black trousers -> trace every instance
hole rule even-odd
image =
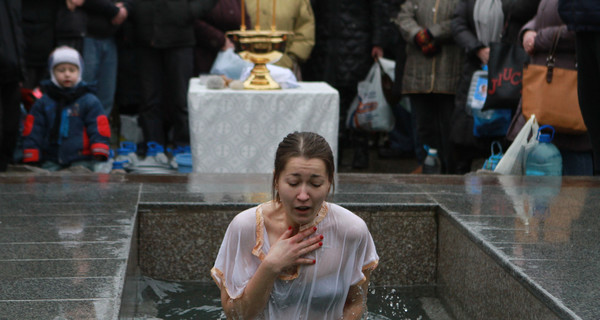
[[[144,47],[139,49],[139,61],[141,84],[141,100],[139,112],[139,121],[144,137],[145,142],[154,141],[164,146],[168,143],[173,143],[178,146],[189,145],[189,131],[187,97],[189,80],[192,76],[193,64],[193,49],[189,47],[157,49]],[[171,128],[173,132],[173,142],[167,137]]]
[[[0,83],[0,172],[6,171],[8,164],[13,162],[13,156],[15,149],[19,132],[20,110],[20,90],[18,82],[10,82],[6,83]]]
[[[453,152],[449,137],[450,137],[450,121],[454,106],[454,95],[429,93],[430,94],[410,94],[411,111],[415,114],[417,135],[422,144],[437,149],[442,165],[442,173],[454,173],[456,166],[454,162]]]
[[[581,112],[588,131],[593,151],[594,171],[594,175],[600,175],[600,32],[577,32],[576,37],[576,49],[578,68],[578,95]]]

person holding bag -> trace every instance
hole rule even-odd
[[[452,156],[452,147],[449,139],[451,124],[451,116],[454,109],[454,97],[460,76],[460,67],[463,54],[460,48],[455,44],[450,26],[453,13],[459,1],[455,0],[407,0],[402,4],[400,12],[395,20],[402,36],[407,43],[405,68],[402,81],[402,93],[407,95],[410,100],[412,112],[415,112],[417,134],[420,141],[431,148],[438,150],[441,161],[442,173],[454,173],[455,169]]]
[[[474,120],[471,109],[467,104],[467,98],[472,77],[474,73],[488,63],[490,50],[489,46],[490,42],[499,41],[502,34],[504,22],[504,14],[502,10],[502,4],[500,0],[461,0],[455,10],[451,25],[456,44],[466,53],[461,76],[455,98],[455,106],[451,122],[454,124],[451,129],[450,136],[453,146],[453,153],[456,163],[456,173],[462,174],[470,172],[472,161],[477,158],[486,158],[489,151],[489,146],[496,137],[475,137],[473,132]]]
[[[576,70],[576,58],[574,33],[567,30],[558,13],[558,0],[541,0],[535,17],[522,27],[519,39],[524,49],[531,57],[530,64],[546,66],[546,61],[554,43],[555,35],[560,35],[554,55],[554,68]],[[591,146],[587,133],[573,133],[557,132],[553,141],[560,151],[563,159],[563,175],[593,175],[593,168]],[[507,137],[515,136],[527,119],[523,114],[523,106],[520,104]],[[528,89],[524,86],[531,85],[524,81],[523,86],[523,92]],[[541,125],[546,124],[541,121],[540,117],[536,115]],[[578,105],[573,105],[572,108],[578,108]]]
[[[482,111],[487,111],[493,109],[509,109],[515,111],[521,98],[523,65],[528,62],[529,58],[517,40],[520,29],[527,22],[535,15],[540,0],[502,0],[502,11],[504,15],[504,22],[501,41],[492,41],[488,44],[489,48],[488,77],[489,81],[487,94]]]
[[[594,155],[594,175],[600,175],[600,107],[600,90],[598,90],[598,84],[600,81],[600,2],[596,0],[581,0],[577,1],[567,0],[559,0],[559,14],[570,30],[576,32],[576,42],[578,88],[578,98],[583,119],[587,127]]]

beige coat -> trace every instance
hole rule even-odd
[[[403,78],[403,93],[407,94],[414,93],[437,93],[454,94],[458,84],[462,67],[462,51],[454,43],[451,32],[450,23],[458,0],[408,0],[401,6],[401,10],[395,21],[399,26],[402,36],[406,41],[407,58]],[[441,52],[432,57],[426,57],[415,43],[414,38],[419,31],[428,28],[436,42],[441,45]]]
[[[315,20],[313,11],[309,0],[276,0],[276,26],[277,30],[294,32],[292,39],[287,45],[285,55],[275,64],[283,67],[292,68],[294,63],[306,61],[310,55],[315,42]],[[273,0],[260,0],[259,22],[261,30],[271,30],[272,16]],[[257,6],[257,0],[246,0],[245,4],[253,26],[256,26]]]

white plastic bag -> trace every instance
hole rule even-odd
[[[365,80],[358,83],[357,90],[357,95],[351,105],[346,120],[346,125],[348,128],[368,131],[375,131],[388,132],[393,129],[395,120],[391,108],[386,100],[382,89],[381,76],[381,71],[378,64],[374,62]]]
[[[224,75],[230,79],[239,79],[241,74],[243,70],[249,66],[253,66],[253,64],[249,62],[242,59],[239,55],[234,52],[233,48],[230,48],[224,51],[219,51],[211,68],[210,72],[211,74]]]
[[[388,59],[383,57],[379,57],[381,58],[378,58],[382,68],[384,72],[388,74],[393,81],[395,81],[395,66],[396,64],[394,60]]]
[[[527,155],[531,149],[537,142],[536,136],[539,126],[534,114],[530,118],[521,129],[516,137],[494,170],[494,172],[507,175],[524,175],[524,165]]]

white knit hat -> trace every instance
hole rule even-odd
[[[83,67],[83,60],[81,56],[78,51],[70,47],[66,46],[62,46],[55,49],[51,54],[49,58],[49,69],[51,77],[51,80],[55,85],[60,86],[56,79],[53,71],[55,66],[62,63],[68,63],[77,66],[80,72],[77,80],[75,85],[79,83],[82,79]]]

